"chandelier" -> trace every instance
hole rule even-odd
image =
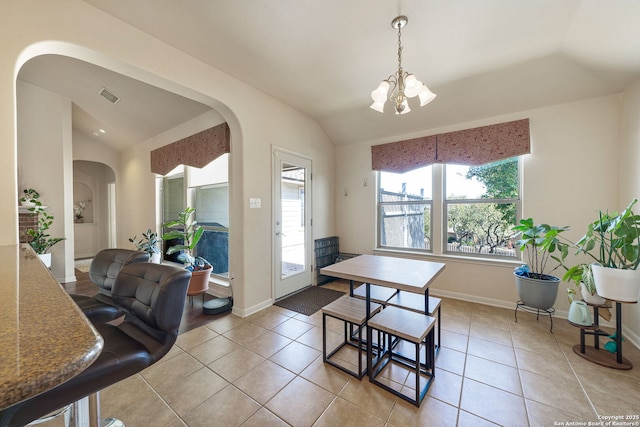
[[[403,70],[401,62],[402,58],[401,29],[407,24],[408,18],[405,16],[398,16],[391,21],[391,26],[398,30],[398,69],[396,74],[390,75],[387,79],[382,81],[378,87],[371,93],[371,97],[374,101],[370,108],[382,113],[388,96],[389,101],[395,104],[395,114],[404,114],[411,111],[408,104],[408,98],[412,98],[418,95],[420,102],[420,106],[424,106],[433,100],[436,96],[420,81],[413,75]]]

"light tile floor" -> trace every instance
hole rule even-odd
[[[549,332],[549,319],[519,312],[517,324],[510,310],[444,298],[442,305],[442,348],[436,358],[436,378],[427,396],[419,409],[363,379],[358,380],[322,362],[322,312],[307,316],[273,306],[247,318],[227,315],[179,336],[175,347],[164,359],[141,373],[104,390],[101,395],[103,417],[119,417],[128,427],[167,426],[389,426],[556,426],[562,423],[598,421],[598,415],[639,417],[640,413],[640,350],[626,343],[622,352],[636,367],[628,371],[609,369],[586,361],[574,354],[572,346],[579,342],[579,331],[563,320],[555,318],[553,334]],[[401,387],[416,382],[404,373],[395,370],[388,375]],[[335,322],[329,324],[331,341],[339,339],[342,328]],[[335,282],[331,286],[345,291],[345,283]],[[61,420],[53,420],[43,426],[61,425]]]

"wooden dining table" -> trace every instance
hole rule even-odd
[[[50,389],[79,374],[96,360],[103,348],[103,339],[86,317],[40,260],[28,244],[18,245],[0,245],[0,410],[4,409]]]
[[[366,287],[366,319],[370,318],[370,310],[371,296],[370,285],[372,284],[409,292],[424,294],[425,298],[425,313],[429,313],[429,287],[445,268],[445,263],[387,256],[382,256],[364,254],[322,268],[320,272],[324,275],[350,280],[350,294],[353,295],[354,282],[363,282]],[[367,327],[367,348],[368,356],[372,351],[372,341],[371,330]],[[371,374],[369,363],[370,357],[368,357],[368,370]]]

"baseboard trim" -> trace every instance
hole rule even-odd
[[[470,302],[482,304],[512,310],[515,317],[515,308],[516,304],[513,302],[483,297],[433,288],[428,292],[432,296],[443,297]],[[631,330],[623,323],[622,329],[624,337],[637,348],[640,349],[640,336],[639,336]],[[568,316],[568,311],[564,310],[557,310],[553,316],[553,317],[566,320]],[[615,321],[606,321],[601,318],[600,321],[600,325],[609,328],[615,329]],[[615,319],[613,315],[611,319]]]

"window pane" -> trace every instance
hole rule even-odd
[[[163,178],[162,191],[163,216],[162,223],[178,220],[178,212],[184,211],[184,179],[181,175],[180,177],[167,177]],[[171,240],[163,241],[163,247],[162,251],[164,259],[173,262],[178,262],[178,252],[171,255],[166,255],[167,248],[177,244],[183,244],[179,238]],[[168,231],[168,229],[163,229],[162,234]]]
[[[228,252],[229,224],[228,201],[228,183],[218,185],[196,188],[195,196],[196,216],[197,221],[205,230],[201,239],[196,248],[197,255],[207,259],[213,266],[212,273],[228,277]]]
[[[380,214],[380,245],[384,247],[388,247],[418,249],[430,249],[430,238],[431,232],[430,228],[431,210],[430,204],[421,204],[391,204],[381,205]]]
[[[515,222],[516,203],[449,203],[447,207],[447,252],[454,253],[462,253],[512,257],[517,257],[514,234],[511,229]]]
[[[445,166],[446,173],[445,177],[446,187],[446,195],[448,200],[489,198],[494,199],[510,199],[518,197],[518,181],[519,177],[518,168],[518,158],[511,158],[480,166],[453,165],[449,164]]]
[[[432,200],[432,167],[428,166],[410,171],[403,174],[399,174],[387,172],[380,172],[380,179],[379,184],[380,190],[380,194],[394,194],[397,196],[406,196],[408,200]]]

